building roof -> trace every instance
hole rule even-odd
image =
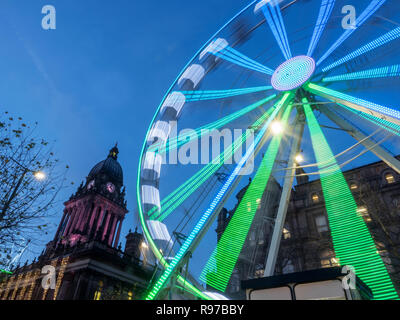
[[[91,170],[88,176],[90,178],[94,178],[98,175],[103,174],[107,175],[110,179],[123,185],[123,173],[122,168],[117,159],[119,151],[116,145],[110,151],[108,157],[104,160],[96,164]]]

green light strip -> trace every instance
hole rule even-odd
[[[314,94],[328,99],[335,102],[344,104],[349,103],[369,110],[375,112],[385,115],[389,118],[393,118],[393,122],[398,122],[400,119],[400,111],[395,109],[379,105],[375,103],[345,94],[341,92],[320,86],[313,83],[307,83],[304,87],[305,89]]]
[[[324,173],[319,165],[321,183],[335,252],[339,261],[342,266],[347,265],[353,266],[357,275],[369,286],[373,293],[375,299],[396,299],[398,296],[389,276],[385,266],[381,258],[377,252],[377,249],[362,216],[357,212],[357,206],[352,194],[328,144],[319,124],[316,119],[307,98],[303,98],[303,105],[312,141],[315,156],[318,163],[330,163],[331,169],[330,173]]]
[[[143,230],[144,234],[146,238],[149,243],[151,249],[156,257],[164,268],[168,267],[168,263],[166,262],[152,238],[149,231],[146,223],[144,214],[141,202],[140,184],[141,178],[141,166],[143,158],[146,145],[146,140],[145,141],[142,146],[138,164],[137,176],[136,185],[136,192],[138,209],[139,217]],[[253,2],[248,5],[230,20],[218,31],[209,40],[196,54],[188,63],[178,76],[170,87],[168,91],[163,98],[163,103],[169,93],[187,68],[201,52],[205,49],[207,44],[214,38],[218,35],[218,33],[230,24],[233,20],[239,16],[254,4],[258,0],[254,0]],[[184,278],[182,276],[178,275],[177,279],[179,283],[187,289],[191,291],[196,297],[207,300],[212,300],[212,298],[206,294],[203,293]],[[153,118],[146,134],[146,139],[147,139],[150,133],[151,127],[154,124],[157,112],[162,108],[162,102],[158,108],[156,113]]]
[[[194,140],[205,135],[209,135],[210,131],[218,129],[233,121],[246,114],[262,106],[268,102],[276,98],[276,94],[272,94],[274,95],[269,96],[234,113],[218,120],[209,124],[205,125],[194,130],[193,133],[186,135],[184,141],[178,138],[174,139],[169,139],[167,146],[162,143],[156,143],[149,147],[148,150],[150,152],[156,152],[161,155],[167,152],[175,149]]]
[[[250,132],[246,131],[242,135],[242,136],[235,140],[234,143],[229,146],[218,156],[212,161],[200,170],[183,184],[162,200],[161,205],[161,210],[155,207],[149,211],[148,215],[153,220],[163,221],[171,213],[206,181],[223,165],[225,159],[229,159],[243,144],[249,138]],[[255,128],[259,127],[272,113],[276,107],[271,107],[268,111],[263,114],[257,121],[255,121],[252,127]]]
[[[291,93],[286,93],[276,107],[273,113],[267,122],[263,126],[252,143],[252,147],[246,151],[245,155],[241,159],[227,179],[210,204],[208,208],[202,215],[199,220],[190,233],[169,265],[165,270],[148,294],[145,300],[154,300],[165,285],[176,271],[184,258],[192,253],[196,247],[196,243],[200,240],[204,234],[208,229],[208,224],[212,222],[214,217],[218,213],[217,209],[223,202],[229,193],[228,191],[232,186],[235,180],[239,175],[246,162],[254,155],[254,150],[259,150],[259,146],[261,146],[268,128],[269,128],[270,124],[277,114],[285,104],[292,97]]]
[[[0,269],[0,273],[3,273],[11,275],[12,273],[12,272],[2,269]]]
[[[224,292],[230,279],[240,253],[243,246],[252,223],[258,207],[257,199],[261,199],[270,177],[271,173],[279,148],[282,137],[282,134],[277,134],[272,140],[255,176],[238,206],[221,238],[208,261],[201,274],[200,279],[205,282],[210,286]],[[285,127],[292,110],[291,104],[285,111],[281,121]]]

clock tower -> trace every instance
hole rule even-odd
[[[112,247],[117,247],[119,241],[122,224],[127,211],[126,207],[125,192],[125,187],[123,187],[123,174],[121,166],[117,160],[119,151],[116,144],[109,152],[107,158],[94,166],[90,171],[85,181],[78,188],[77,192],[71,196],[69,200],[64,203],[65,207],[62,219],[53,241],[52,245],[56,246],[60,244],[71,246],[81,243],[89,242],[93,240],[100,242]]]

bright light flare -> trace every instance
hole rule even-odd
[[[271,124],[271,132],[275,135],[277,135],[283,132],[284,129],[282,123],[279,121],[273,121]]]
[[[302,154],[297,154],[295,158],[296,163],[302,163],[304,160],[304,158]]]
[[[33,173],[34,176],[36,180],[41,181],[42,181],[46,178],[46,174],[44,172],[40,171],[37,171]]]

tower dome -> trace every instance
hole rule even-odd
[[[100,175],[105,175],[111,180],[118,184],[123,185],[123,173],[122,168],[117,159],[119,151],[116,144],[110,151],[108,157],[104,160],[96,164],[91,170],[88,176],[88,178],[92,179]]]

